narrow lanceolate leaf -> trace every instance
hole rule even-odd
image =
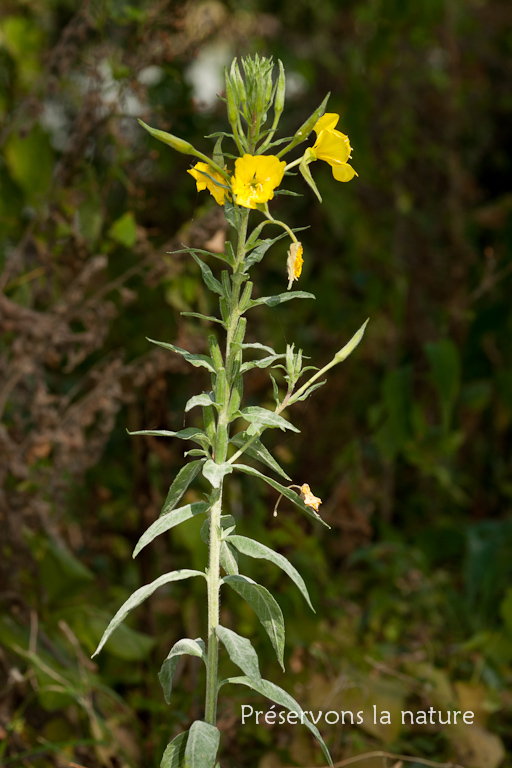
[[[183,768],[214,768],[215,762],[220,740],[220,732],[216,727],[200,720],[196,720],[192,725],[189,731],[185,752]]]
[[[213,488],[219,488],[225,475],[232,473],[232,465],[226,462],[221,464],[218,464],[211,460],[208,460],[204,465],[202,471],[203,475],[211,484]]]
[[[163,663],[158,675],[163,691],[166,703],[170,705],[170,700],[172,689],[172,683],[175,671],[179,661],[183,655],[189,655],[202,658],[206,666],[207,660],[204,641],[200,638],[193,640],[185,637],[174,645]]]
[[[212,291],[216,293],[224,298],[228,298],[225,293],[221,284],[213,275],[211,270],[196,254],[192,252],[192,255],[194,259],[199,266],[200,267],[203,279],[207,287]]]
[[[248,255],[246,255],[244,262],[244,268],[247,270],[256,263],[260,262],[269,248],[276,242],[282,238],[288,236],[287,232],[284,233],[274,238],[270,238],[259,241],[256,242],[254,247]]]
[[[188,569],[182,569],[162,575],[154,581],[136,590],[121,607],[117,612],[105,631],[97,648],[93,655],[93,657],[99,653],[107,641],[110,636],[126,617],[131,610],[139,605],[148,597],[160,587],[168,583],[185,579],[194,576],[201,576],[206,579],[205,574],[200,571]]]
[[[307,399],[315,390],[322,386],[326,383],[327,379],[316,383],[312,385],[300,396],[293,400],[293,402],[303,401]]]
[[[220,563],[227,575],[238,575],[239,572],[237,552],[235,548],[230,545],[225,541],[221,542],[220,557]]]
[[[346,359],[359,344],[364,334],[364,332],[369,321],[369,317],[348,343],[335,355],[334,360],[337,363],[341,362]]]
[[[194,396],[188,400],[185,406],[185,412],[189,411],[193,408],[197,406],[211,406],[214,402],[211,397],[209,393],[202,393],[202,394]]]
[[[133,552],[134,559],[139,552],[159,535],[170,530],[184,521],[200,514],[205,514],[211,506],[206,502],[197,502],[189,504],[174,510],[170,513],[159,517],[145,532],[139,540]]]
[[[201,313],[193,312],[187,312],[183,311],[179,313],[183,316],[193,317],[207,321],[215,322],[225,326],[225,323],[220,319],[213,316],[207,316]]]
[[[204,462],[204,458],[199,460],[192,461],[185,465],[178,473],[170,487],[160,515],[166,515],[174,509],[191,483],[199,473]]]
[[[146,436],[169,437],[177,437],[181,439],[189,439],[199,443],[199,444],[203,445],[204,443],[209,444],[208,438],[207,437],[202,429],[194,427],[189,427],[184,429],[183,429],[176,432],[167,430],[144,430],[132,432],[127,432],[132,436],[141,435]]]
[[[283,354],[274,354],[261,359],[257,360],[250,361],[242,364],[240,371],[242,374],[256,367],[262,369],[271,366],[276,360],[284,358],[286,356]]]
[[[153,343],[183,356],[186,361],[197,367],[204,367],[215,374],[215,369],[213,365],[213,362],[210,357],[200,354],[193,354],[172,344],[158,341],[148,338],[147,340]]]
[[[241,553],[257,559],[265,559],[275,564],[279,567],[292,579],[303,595],[309,606],[314,611],[305,582],[300,574],[294,566],[289,562],[287,558],[268,547],[250,538],[238,535],[230,535],[227,540],[230,543]]]
[[[329,765],[334,766],[329,752],[316,726],[311,722],[307,716],[308,713],[304,712],[296,700],[280,687],[266,680],[257,681],[248,677],[236,677],[223,680],[222,684],[229,683],[246,686],[259,693],[278,704],[297,714],[299,718],[299,722],[304,724],[312,733],[320,744],[324,755]]]
[[[221,515],[220,520],[220,527],[223,538],[233,531],[236,526],[234,517],[230,515]],[[200,537],[205,544],[209,545],[210,537],[210,525],[211,519],[207,517],[202,526],[200,532]]]
[[[185,751],[188,737],[188,731],[185,731],[177,736],[168,744],[164,753],[160,764],[160,768],[184,768]]]
[[[278,604],[267,589],[245,576],[239,575],[228,575],[223,578],[223,582],[226,583],[250,604],[269,636],[279,662],[284,672],[284,660],[283,662],[285,632],[282,612]]]
[[[282,294],[262,298],[250,301],[248,305],[248,309],[258,305],[265,304],[268,306],[273,307],[295,298],[310,298],[315,299],[316,297],[312,293],[301,291],[290,291]]]
[[[290,430],[298,433],[301,431],[282,417],[274,412],[267,409],[256,406],[251,406],[242,410],[241,414],[244,419],[254,425],[275,428],[279,428],[283,430],[289,429]]]
[[[274,488],[298,507],[301,511],[305,512],[308,516],[317,521],[330,528],[313,509],[305,504],[297,493],[279,483],[263,474],[254,468],[247,465],[234,463],[232,466],[248,474],[261,479]]]
[[[286,473],[280,466],[272,455],[259,439],[255,439],[244,451],[248,455],[258,460],[272,469],[283,477],[291,482],[291,478]],[[249,438],[246,432],[236,433],[231,439],[230,442],[238,448],[242,448],[247,442]]]
[[[305,153],[299,166],[299,169],[303,177],[310,187],[311,187],[321,203],[322,203],[322,198],[319,192],[315,182],[313,178],[309,169],[309,162],[316,159],[314,155],[311,148],[307,148]]]
[[[241,346],[242,349],[255,349],[264,351],[270,354],[276,355],[277,354],[275,350],[269,346],[256,342],[254,343],[242,343]]]
[[[250,678],[260,680],[261,676],[259,668],[259,663],[257,654],[250,640],[239,635],[233,631],[220,625],[218,625],[215,629],[217,635],[225,647],[231,660]]]

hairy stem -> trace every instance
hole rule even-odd
[[[205,721],[212,725],[216,725],[217,701],[218,655],[218,641],[215,630],[219,623],[220,605],[220,559],[221,535],[220,520],[222,508],[222,485],[221,483],[218,499],[210,509],[209,562],[207,595],[208,593],[208,637],[205,712]]]
[[[218,640],[215,629],[219,623],[220,611],[220,589],[221,583],[220,566],[222,498],[223,482],[221,481],[218,496],[210,511],[208,586],[208,634],[205,721],[212,725],[216,725],[218,689]],[[239,354],[238,348],[232,349],[233,339],[237,330],[240,318],[239,303],[241,282],[233,281],[233,286],[227,330],[224,364],[225,368],[226,384],[220,405],[216,428],[215,451],[215,461],[219,464],[226,462],[229,437],[229,405],[230,393],[233,382],[234,355]],[[243,209],[237,234],[237,243],[236,262],[233,270],[234,274],[242,270],[244,260],[249,214],[249,209]]]

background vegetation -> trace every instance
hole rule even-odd
[[[185,174],[190,160],[153,141],[136,124],[137,115],[210,151],[209,135],[224,124],[223,104],[209,98],[223,87],[210,79],[233,55],[257,52],[283,59],[288,75],[288,104],[282,128],[291,133],[331,90],[329,110],[341,113],[340,127],[350,136],[359,178],[347,186],[335,183],[327,166],[313,169],[325,201],[321,207],[298,176],[304,197],[275,200],[289,222],[312,222],[303,239],[306,263],[298,289],[314,291],[318,301],[261,310],[254,336],[281,349],[292,340],[321,365],[371,316],[363,344],[300,413],[301,436],[276,436],[275,451],[296,483],[310,483],[332,531],[310,525],[283,504],[273,519],[274,498],[244,477],[231,480],[230,512],[240,519],[239,530],[282,550],[304,574],[318,613],[311,619],[298,596],[270,565],[264,577],[278,593],[287,623],[287,675],[283,677],[250,609],[226,596],[223,621],[254,637],[271,677],[311,709],[368,709],[372,703],[392,713],[392,725],[321,729],[336,761],[379,749],[479,768],[512,767],[512,474],[510,461],[512,410],[512,250],[512,8],[508,0],[213,0],[178,2],[167,0],[4,0],[0,22],[0,286],[0,473],[1,477],[0,760],[4,766],[67,766],[71,760],[89,768],[156,766],[167,741],[203,711],[201,673],[193,658],[183,663],[171,710],[165,705],[155,674],[176,638],[201,635],[205,622],[200,584],[158,592],[114,636],[96,664],[89,657],[114,610],[133,589],[174,567],[203,567],[206,552],[192,520],[132,560],[131,551],[142,530],[157,516],[168,487],[183,461],[181,445],[152,438],[128,438],[126,429],[182,427],[184,402],[203,387],[203,377],[163,350],[149,348],[146,335],[202,351],[207,329],[179,315],[184,310],[211,312],[196,266],[189,257],[166,255],[182,243],[219,248],[226,228],[221,209]],[[241,693],[221,700],[222,768],[319,765],[320,753],[301,727],[240,726]],[[473,709],[476,725],[464,728],[400,727],[400,709]],[[285,282],[285,244],[261,263],[261,292],[281,292]],[[272,399],[268,378],[256,369],[246,396],[255,403]],[[362,768],[385,764],[369,757]]]

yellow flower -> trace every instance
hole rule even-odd
[[[315,156],[310,159],[318,159],[323,160],[331,165],[334,178],[339,181],[346,182],[351,180],[358,173],[346,162],[350,157],[352,150],[348,136],[334,129],[339,120],[339,115],[332,113],[325,113],[317,122],[314,128],[317,135],[316,142],[310,150],[310,153]]]
[[[305,504],[313,508],[315,512],[319,513],[318,512],[319,505],[322,503],[321,499],[313,495],[310,488],[308,484],[303,484],[301,487],[301,497]]]
[[[187,171],[196,181],[197,190],[200,191],[207,189],[213,196],[219,205],[224,205],[226,195],[228,195],[226,188],[226,181],[221,174],[206,163],[202,162],[198,162],[193,168]],[[218,186],[217,182],[224,186]],[[203,174],[208,174],[207,176]]]
[[[288,289],[290,289],[294,280],[298,280],[300,276],[303,264],[303,247],[301,243],[293,241],[288,251],[287,265],[288,281]]]
[[[281,183],[286,165],[285,161],[280,161],[276,156],[268,155],[255,155],[246,154],[235,161],[235,174],[232,178],[232,189],[235,201],[240,206],[255,209],[259,203],[264,203],[273,198],[275,188]]]

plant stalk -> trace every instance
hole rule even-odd
[[[208,599],[208,637],[205,711],[205,721],[212,725],[216,725],[217,706],[218,660],[218,639],[214,628],[219,624],[220,612],[220,561],[221,533],[220,522],[222,507],[222,482],[218,499],[212,507],[210,513],[209,560],[207,593]]]
[[[208,633],[205,714],[205,721],[212,725],[216,725],[218,686],[218,655],[219,645],[216,630],[220,620],[220,588],[222,579],[220,574],[221,526],[223,481],[221,481],[218,496],[210,511],[209,552],[208,581],[207,593],[208,599]],[[232,350],[232,343],[240,317],[239,304],[241,284],[237,281],[233,283],[227,332],[224,364],[227,377],[227,384],[224,402],[219,403],[220,407],[216,428],[215,455],[216,463],[221,464],[226,461],[229,438],[228,429],[228,421],[229,399],[234,377],[228,373],[233,370],[232,356],[238,352]],[[244,209],[240,221],[237,238],[236,262],[233,269],[234,274],[242,270],[244,260],[249,214],[249,209]]]

